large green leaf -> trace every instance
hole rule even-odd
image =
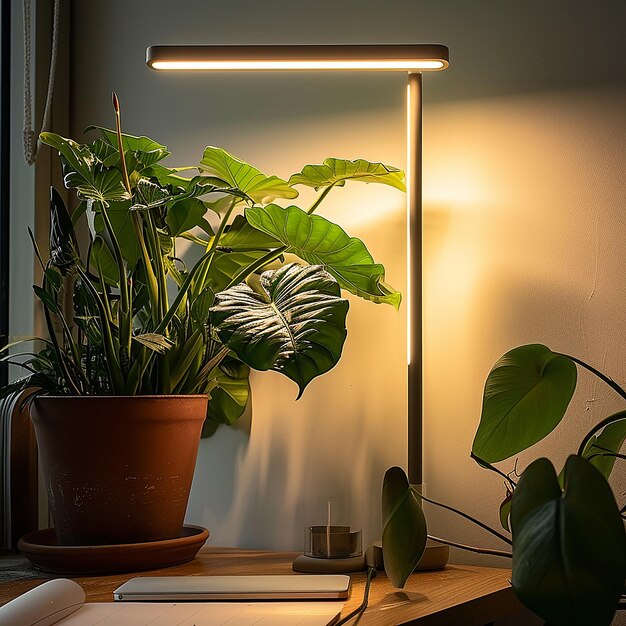
[[[246,219],[253,227],[274,237],[288,248],[287,252],[292,252],[312,265],[321,265],[338,280],[341,287],[354,294],[376,303],[388,303],[398,309],[402,295],[384,282],[385,267],[376,263],[363,242],[357,238],[349,236],[341,227],[318,215],[310,215],[296,206],[291,206],[286,209],[274,204],[263,207],[248,207],[245,212]]]
[[[70,139],[66,139],[54,133],[45,132],[40,135],[42,142],[58,150],[63,164],[64,183],[67,188],[76,188],[78,194],[81,199],[91,199],[106,203],[113,201],[121,201],[130,198],[123,184],[121,174],[116,168],[104,169],[87,146],[79,144]]]
[[[135,136],[122,134],[122,145],[125,152],[129,151],[133,153],[135,159],[145,166],[150,166],[170,155],[170,153],[165,146],[145,136]],[[106,143],[117,150],[118,146],[117,131],[104,128],[96,125],[91,125],[84,131],[98,130]]]
[[[131,268],[134,266],[141,255],[140,247],[133,224],[131,211],[129,202],[111,202],[106,210],[116,238],[121,249],[124,258]],[[96,231],[104,240],[109,245],[108,237],[100,210],[97,210],[94,220]]]
[[[402,588],[420,560],[425,549],[427,537],[427,528],[424,514],[403,470],[398,467],[392,467],[386,471],[383,483],[382,506],[383,531],[382,536],[383,557],[386,574],[395,587]]]
[[[231,186],[241,190],[255,202],[264,203],[270,202],[277,198],[287,198],[292,199],[298,196],[298,192],[289,186],[287,182],[275,176],[267,176],[259,170],[239,159],[231,155],[223,149],[209,146],[205,149],[203,157],[200,162],[199,169],[227,182]]]
[[[90,268],[97,276],[101,271],[103,280],[111,286],[119,286],[119,272],[117,264],[109,246],[105,242],[101,236],[97,235],[94,239],[91,247],[89,260],[90,262]]]
[[[613,469],[616,458],[609,455],[612,453],[619,453],[626,439],[626,411],[622,411],[612,416],[616,418],[620,416],[622,418],[606,426],[598,436],[594,435],[587,444],[583,452],[583,456],[589,459],[591,463],[595,467],[608,479]]]
[[[626,536],[623,523],[610,487],[600,472],[581,456],[570,456],[566,462],[564,490],[561,491],[556,473],[551,463],[545,458],[538,459],[525,470],[512,497],[511,522],[513,537],[513,563],[512,584],[516,594],[524,604],[553,626],[601,626],[610,624],[623,589],[626,572]]]
[[[500,358],[491,370],[485,385],[481,420],[471,449],[475,455],[490,463],[503,460],[529,447],[540,440],[553,430],[562,419],[576,387],[577,373],[575,364],[567,357],[554,353],[540,343],[516,347]]]
[[[66,164],[63,156],[61,156],[61,160],[64,165],[64,180],[66,187],[76,189],[80,198],[86,200],[91,199],[99,202],[108,203],[112,201],[123,201],[129,197],[127,192],[122,183],[122,177],[119,171],[115,169],[94,172],[89,179],[84,179],[81,174],[69,170]]]
[[[171,236],[175,237],[199,225],[203,220],[206,208],[203,202],[196,198],[187,198],[174,202],[169,208],[167,212],[166,221],[169,227]]]
[[[353,161],[334,158],[326,158],[323,164],[305,166],[300,173],[292,175],[289,180],[290,185],[302,184],[316,189],[333,185],[344,186],[346,179],[368,183],[380,183],[389,185],[402,191],[406,191],[403,172],[397,168],[380,163],[372,163],[363,159],[358,159]]]
[[[296,264],[288,264],[275,271],[264,272],[261,277],[261,287],[257,293],[245,284],[239,284],[216,295],[216,304],[211,310],[211,319],[221,341],[236,353],[238,358],[257,370],[273,370],[281,372],[298,384],[299,397],[312,379],[329,370],[338,362],[346,336],[345,321],[349,303],[340,297],[340,287],[331,275],[318,266],[302,267]]]
[[[227,248],[239,251],[254,251],[262,249],[267,250],[279,247],[283,245],[281,241],[261,230],[255,228],[241,215],[237,215],[228,229],[224,233],[221,238],[219,243],[220,247]]]

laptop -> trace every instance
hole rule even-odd
[[[208,601],[281,600],[346,599],[349,593],[350,577],[346,575],[266,575],[244,576],[230,575],[232,576],[202,576],[136,577],[123,584],[114,591],[114,600],[119,602],[140,601]]]

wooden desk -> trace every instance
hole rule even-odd
[[[417,624],[423,626],[481,626],[518,614],[523,610],[509,584],[510,570],[461,565],[449,565],[443,571],[414,573],[403,590],[395,590],[381,571],[371,585],[369,607],[357,625],[362,626],[396,626],[402,624]],[[78,577],[74,578],[84,589],[89,602],[112,601],[112,591],[127,580],[138,575],[218,575],[251,574],[292,574],[291,564],[296,553],[204,547],[193,562],[172,568],[147,572],[97,577]],[[33,578],[0,583],[0,605],[5,603],[39,584],[49,577],[33,571]],[[361,604],[364,587],[365,574],[352,574],[352,592],[341,615],[345,615]]]

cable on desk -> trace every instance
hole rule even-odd
[[[334,624],[334,626],[341,626],[357,616],[360,616],[364,612],[368,605],[368,600],[371,581],[376,577],[377,573],[376,569],[373,567],[369,567],[368,570],[363,600],[361,605],[346,616]]]

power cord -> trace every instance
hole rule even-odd
[[[377,570],[373,567],[369,566],[368,570],[366,582],[362,604],[346,616],[334,624],[334,626],[342,626],[355,617],[360,616],[364,612],[368,605],[368,600],[371,581],[377,576]]]

